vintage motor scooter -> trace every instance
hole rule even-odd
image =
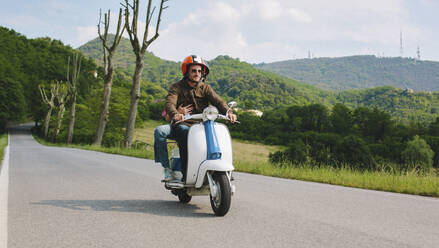
[[[210,195],[210,202],[215,215],[220,216],[227,214],[231,204],[231,197],[235,191],[235,187],[232,183],[232,173],[234,169],[232,155],[232,144],[230,134],[226,125],[214,121],[217,119],[222,119],[229,120],[228,116],[219,114],[217,108],[213,106],[206,107],[202,114],[186,115],[184,120],[193,119],[203,119],[202,123],[196,124],[189,129],[187,144],[188,144],[187,152],[188,152],[186,179],[183,183],[169,182],[165,182],[165,188],[171,191],[173,194],[178,196],[180,203],[189,203],[193,196],[204,195]],[[171,167],[176,164],[179,158],[174,155],[171,158]],[[235,107],[237,102],[229,102],[229,108]]]

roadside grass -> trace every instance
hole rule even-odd
[[[1,134],[0,137],[0,168],[3,160],[4,152],[5,147],[8,145],[8,134]]]
[[[276,177],[324,183],[351,187],[375,190],[418,195],[435,197],[439,197],[439,178],[434,171],[425,175],[419,175],[415,172],[402,173],[381,171],[359,171],[348,168],[333,168],[328,166],[316,167],[306,164],[295,166],[276,166],[269,163],[261,162],[235,161],[234,164],[237,171]]]
[[[281,146],[271,146],[238,140],[232,140],[235,171],[284,178],[324,183],[350,187],[401,193],[435,197],[439,197],[439,171],[433,171],[427,174],[421,175],[414,172],[402,173],[398,172],[378,171],[360,171],[354,170],[348,167],[342,168],[334,168],[327,166],[316,167],[310,164],[277,166],[269,163],[268,157],[269,153],[279,150]],[[75,145],[55,144],[47,142],[36,136],[33,137],[39,142],[45,145],[58,146],[77,148],[149,159],[153,159],[153,135],[155,127],[162,124],[164,122],[152,121],[148,121],[143,124],[143,127],[135,129],[132,149],[126,149],[119,147],[114,147],[108,148],[89,145]]]
[[[144,149],[143,146],[138,148],[138,149],[133,148],[131,149],[126,149],[122,147],[101,147],[93,145],[83,144],[71,144],[69,145],[61,143],[54,143],[46,141],[36,135],[33,135],[34,139],[41,144],[48,146],[66,147],[71,148],[75,148],[89,150],[97,151],[106,153],[123,155],[128,156],[136,157],[140,158],[153,159],[153,152]]]

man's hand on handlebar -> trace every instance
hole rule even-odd
[[[228,116],[230,120],[231,123],[235,123],[237,119],[237,116],[235,114],[231,113],[229,113]]]

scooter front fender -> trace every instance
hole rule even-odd
[[[224,172],[228,171],[232,171],[234,170],[234,166],[229,162],[225,160],[204,160],[199,169],[195,186],[195,188],[199,188],[202,187],[207,171],[224,171]]]

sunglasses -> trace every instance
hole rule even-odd
[[[192,68],[191,73],[200,73],[203,71],[200,69],[196,70],[198,69],[193,69]]]

